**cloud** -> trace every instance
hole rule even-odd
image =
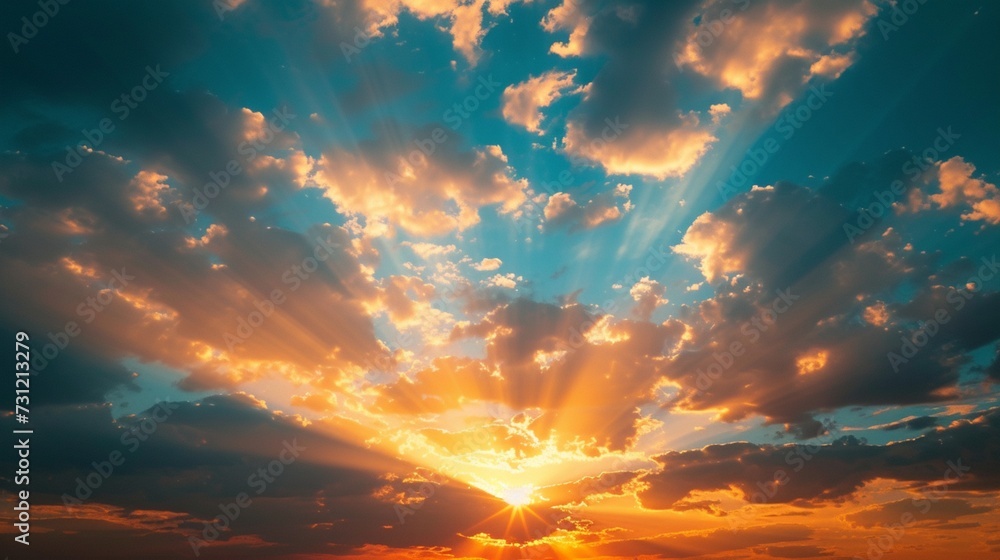
[[[380,296],[381,309],[384,309],[397,327],[406,327],[430,323],[434,311],[429,304],[438,292],[434,284],[424,282],[421,278],[414,276],[393,275],[381,280],[382,289]]]
[[[33,543],[46,558],[73,556],[79,549],[96,550],[110,534],[118,545],[101,554],[111,558],[132,558],[138,548],[151,554],[177,558],[192,553],[189,537],[203,538],[202,529],[220,514],[219,505],[232,503],[241,491],[250,495],[251,502],[213,544],[200,549],[204,556],[235,554],[244,557],[313,553],[337,542],[337,554],[346,554],[375,543],[389,547],[462,547],[470,515],[484,521],[476,527],[485,534],[526,542],[546,526],[539,518],[509,532],[506,516],[495,515],[507,506],[500,499],[439,474],[435,474],[353,440],[361,427],[346,422],[316,422],[306,428],[299,419],[269,410],[250,395],[210,396],[197,402],[168,403],[170,414],[147,439],[124,439],[139,445],[135,450],[121,439],[150,413],[113,421],[107,406],[63,407],[49,405],[36,418],[36,429],[57,431],[67,438],[64,445],[32,450],[38,453],[32,483],[32,525],[48,537]],[[105,460],[116,449],[125,459],[80,505],[64,509],[62,494],[73,496],[81,479],[94,472],[92,462]],[[300,455],[277,475],[269,475],[251,486],[249,478],[278,458],[288,445],[294,445]],[[535,511],[548,517],[551,513],[541,505]],[[259,482],[268,481],[262,492]]]
[[[869,507],[845,516],[846,520],[854,526],[867,528],[899,524],[901,517],[908,513],[922,524],[931,523],[944,523],[963,517],[988,512],[994,509],[988,506],[975,506],[967,500],[951,498],[940,498],[934,502],[932,507],[914,506],[917,500],[909,499],[900,500]]]
[[[618,2],[603,4],[587,1],[568,1],[550,10],[543,21],[543,26],[550,34],[570,29],[569,42],[553,44],[551,51],[565,57],[603,57],[600,70],[591,82],[585,86],[581,102],[568,114],[562,146],[569,157],[602,166],[609,174],[637,174],[660,179],[683,176],[696,164],[716,140],[711,125],[702,125],[698,111],[682,110],[677,90],[670,84],[676,77],[676,66],[670,56],[670,50],[691,8],[687,3],[649,3],[641,4]]]
[[[387,129],[375,139],[362,141],[356,151],[333,147],[319,159],[315,179],[327,198],[333,201],[341,212],[350,215],[360,215],[369,220],[387,219],[389,223],[415,235],[438,235],[466,229],[480,222],[479,209],[485,206],[497,206],[500,214],[512,214],[526,199],[527,181],[515,177],[500,146],[490,146],[460,152],[441,127],[428,127],[416,133],[406,142],[400,142],[398,133],[390,133]],[[414,141],[434,145],[434,151],[428,155]],[[441,143],[434,139],[443,136],[445,140]]]
[[[600,164],[609,174],[644,175],[663,180],[668,177],[682,177],[698,162],[716,140],[712,132],[701,127],[698,116],[693,113],[683,114],[677,113],[670,128],[656,129],[640,121],[626,121],[622,123],[609,119],[600,130],[588,129],[587,125],[577,121],[567,122],[567,131],[563,141],[563,147],[568,154]],[[618,132],[628,128],[629,132]]]
[[[711,115],[713,123],[718,124],[720,121],[731,113],[731,107],[725,103],[715,104],[710,106],[709,113]]]
[[[515,289],[517,286],[519,281],[523,281],[523,277],[515,275],[514,273],[508,273],[504,274],[496,274],[485,281],[488,286],[510,289]]]
[[[803,525],[776,524],[769,526],[764,526],[733,530],[719,529],[695,533],[681,533],[667,534],[645,539],[626,539],[598,545],[596,549],[601,554],[616,557],[628,557],[651,556],[666,558],[693,558],[733,551],[738,551],[764,544],[803,541],[808,540],[813,530]]]
[[[473,265],[473,268],[478,271],[490,271],[497,270],[502,265],[502,261],[498,258],[483,258],[480,262]]]
[[[546,108],[565,94],[574,86],[575,71],[565,72],[553,70],[531,78],[523,82],[509,86],[503,91],[503,102],[502,113],[507,122],[521,126],[530,132],[541,135],[545,132],[540,127],[543,117],[540,110]]]
[[[922,430],[934,427],[938,425],[938,418],[931,416],[922,416],[918,417],[907,418],[887,425],[881,426],[881,429],[888,431],[903,429],[916,431],[917,430]]]
[[[453,47],[471,66],[475,66],[482,55],[481,42],[491,26],[484,23],[484,6],[490,15],[495,17],[506,14],[507,8],[517,0],[451,0],[392,0],[388,2],[364,2],[364,8],[368,10],[369,32],[375,34],[382,34],[385,28],[396,26],[399,21],[399,16],[404,10],[420,20],[443,19],[448,23],[448,30],[452,36]]]
[[[960,217],[965,221],[983,221],[993,225],[1000,225],[1000,189],[995,185],[973,177],[976,167],[959,156],[955,156],[945,161],[938,163],[936,177],[939,191],[931,194],[917,193],[911,200],[911,205],[916,208],[928,208],[932,205],[940,209],[960,208],[966,210]]]
[[[812,558],[833,556],[834,553],[821,547],[813,545],[788,545],[786,546],[769,546],[754,548],[754,553],[763,554],[777,558]]]
[[[528,424],[530,431],[543,441],[551,438],[561,447],[625,449],[639,433],[642,417],[637,407],[654,399],[653,387],[661,379],[660,350],[668,341],[674,342],[683,333],[683,326],[674,321],[660,325],[591,316],[581,304],[559,306],[521,299],[495,306],[482,321],[458,326],[452,335],[455,340],[470,338],[485,340],[485,359],[439,358],[412,377],[380,389],[378,408],[386,413],[411,414],[438,413],[461,408],[468,401],[494,402],[518,411],[537,410],[541,413]],[[615,377],[615,391],[605,390],[609,373]],[[564,406],[571,397],[574,406]]]
[[[643,277],[636,282],[631,288],[629,294],[636,303],[632,311],[634,315],[643,320],[649,320],[656,307],[668,303],[668,299],[662,298],[667,288],[658,282],[647,277]]]
[[[869,0],[856,0],[820,6],[805,2],[768,1],[742,4],[725,1],[653,3],[566,1],[549,11],[541,24],[550,34],[569,30],[569,40],[552,44],[551,51],[565,58],[605,56],[602,68],[585,88],[581,102],[568,114],[562,147],[569,156],[602,166],[608,174],[635,174],[661,179],[685,176],[717,141],[715,129],[732,109],[727,103],[717,103],[693,111],[675,83],[687,83],[686,71],[691,69],[719,87],[740,89],[745,99],[758,101],[757,111],[769,116],[794,99],[813,76],[834,80],[854,59],[853,47],[877,9]]]
[[[425,242],[412,242],[406,241],[401,245],[408,247],[419,256],[425,260],[429,260],[433,258],[442,256],[453,253],[457,250],[455,244],[441,245]]]
[[[686,231],[680,243],[672,248],[675,253],[697,259],[699,269],[704,277],[710,282],[715,282],[729,274],[743,270],[744,262],[738,253],[730,251],[727,245],[718,242],[719,240],[733,237],[727,231],[717,229],[726,225],[717,223],[711,214],[706,213],[699,216]]]
[[[708,0],[698,8],[698,18],[688,25],[678,46],[676,58],[677,63],[713,80],[722,87],[738,89],[745,98],[764,101],[765,105],[777,109],[791,101],[805,83],[815,76],[835,78],[854,61],[853,48],[858,38],[864,35],[867,22],[877,13],[877,7],[868,0],[852,0],[843,2],[818,4],[802,1],[733,2],[720,0]]]
[[[957,478],[954,473],[948,477],[948,490],[978,492],[985,496],[995,491],[1000,484],[996,466],[995,444],[988,444],[1000,429],[1000,415],[994,410],[975,418],[916,438],[882,446],[867,445],[852,437],[844,437],[823,446],[786,445],[780,446],[733,443],[707,446],[703,449],[665,453],[654,458],[661,466],[658,472],[644,476],[641,480],[648,485],[637,494],[645,508],[669,509],[694,491],[722,490],[733,486],[747,502],[778,478],[785,481],[756,503],[792,503],[806,508],[826,502],[843,503],[865,484],[878,479],[894,480],[927,495],[917,494],[912,501],[923,509],[932,495],[941,500],[941,494],[932,494],[935,484],[945,480],[946,473],[960,467],[963,471]],[[884,510],[877,508],[871,512],[860,514],[856,522],[871,523]],[[970,514],[982,511],[978,509],[967,510]]]
[[[142,11],[128,10],[128,2],[112,0],[84,6],[71,18],[49,17],[44,32],[63,37],[65,41],[32,40],[20,49],[5,49],[0,54],[0,63],[10,84],[0,95],[0,104],[7,108],[21,106],[29,99],[43,99],[56,105],[66,104],[88,106],[108,116],[109,104],[142,80],[146,65],[160,65],[168,72],[202,52],[207,45],[207,38],[218,20],[211,5],[192,0],[184,0],[161,6],[151,6]],[[4,3],[4,19],[19,23],[21,16],[33,14],[38,8],[37,3],[25,2]],[[38,73],[37,64],[58,59],[62,72]],[[179,25],[186,25],[190,33],[186,39],[171,32]],[[65,131],[77,137],[80,131],[73,127]],[[71,144],[83,139],[76,137]],[[120,48],[125,43],[131,48]]]
[[[890,316],[886,305],[884,302],[878,301],[864,309],[863,316],[864,320],[869,323],[876,326],[884,326],[889,322]]]
[[[166,172],[145,170],[133,175],[116,159],[93,153],[60,184],[52,173],[48,156],[0,156],[3,177],[22,176],[28,181],[0,180],[0,193],[25,205],[5,212],[13,233],[4,243],[4,275],[17,274],[21,293],[2,308],[5,317],[28,317],[19,327],[56,333],[73,320],[81,329],[69,352],[50,361],[56,364],[85,346],[97,361],[116,361],[129,356],[189,373],[182,387],[196,389],[233,385],[280,371],[289,376],[303,374],[319,383],[329,383],[384,353],[376,338],[364,301],[376,298],[377,290],[363,265],[376,255],[355,248],[346,229],[321,226],[299,234],[249,221],[243,212],[260,202],[241,198],[259,181],[266,180],[276,194],[287,175],[277,157],[248,167],[205,210],[203,215],[215,221],[201,234],[190,234],[179,207],[165,202],[189,199],[189,190],[174,186],[176,176],[187,177],[203,163],[199,160],[165,161]],[[227,129],[221,125],[203,151],[215,149],[214,143],[237,145],[245,128],[236,125],[229,130],[236,138],[222,139]],[[274,308],[266,320],[252,328],[239,325],[261,306]],[[308,273],[301,272],[303,262],[317,254],[327,257]],[[108,285],[116,270],[135,278],[126,285]],[[136,141],[135,146],[155,153],[165,148]],[[35,254],[31,263],[17,264],[27,252]],[[281,291],[281,304],[270,301],[276,290]],[[86,307],[98,295],[106,304]],[[332,323],[322,318],[332,313],[341,319]]]
[[[681,384],[680,394],[669,404],[686,410],[721,410],[720,418],[731,422],[757,413],[803,438],[815,433],[819,426],[809,413],[851,405],[929,403],[955,399],[959,363],[965,363],[969,352],[1000,337],[1000,329],[985,327],[985,319],[1000,302],[996,290],[987,291],[957,308],[946,300],[957,296],[945,285],[963,285],[976,269],[962,259],[952,264],[962,267],[945,277],[930,278],[942,265],[933,257],[907,250],[890,228],[880,238],[869,234],[865,243],[849,244],[842,228],[856,216],[826,194],[837,192],[854,199],[846,190],[824,189],[818,192],[784,183],[738,195],[719,210],[698,216],[674,251],[692,259],[716,289],[715,297],[697,304],[685,320],[689,334],[680,346],[671,350],[667,376]],[[920,352],[920,356],[901,367],[886,358],[914,334],[919,321],[925,321],[941,309],[948,311],[950,320]],[[875,298],[908,283],[919,293],[896,304]],[[905,367],[906,385],[896,381]],[[886,306],[885,318],[871,311]],[[911,278],[929,278],[914,286]],[[987,330],[975,335],[972,328]],[[879,276],[865,272],[878,269]]]
[[[452,11],[453,24],[451,30],[453,37],[453,44],[455,48],[471,65],[475,65],[480,57],[480,43],[486,32],[483,26],[483,15],[482,10],[485,0],[475,0],[468,4],[456,6]]]
[[[559,192],[549,197],[543,211],[546,229],[553,230],[565,228],[572,232],[580,230],[589,230],[621,220],[633,207],[630,197],[632,186],[625,184],[618,184],[613,190],[605,191],[597,195],[581,206],[567,193]]]
[[[141,214],[145,213],[157,218],[165,218],[168,213],[163,198],[169,191],[170,187],[166,183],[168,177],[159,173],[142,170],[129,182],[130,194],[130,199],[136,212]]]
[[[550,10],[542,21],[543,28],[550,33],[565,29],[570,29],[569,41],[562,43],[553,43],[549,51],[562,57],[581,56],[584,52],[586,35],[591,21],[586,12],[587,6],[575,1],[563,1],[560,5]]]
[[[822,76],[826,78],[833,79],[839,78],[842,73],[855,62],[856,57],[852,54],[832,54],[823,56],[809,67],[812,75]]]

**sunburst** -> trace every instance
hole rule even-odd
[[[533,503],[534,499],[533,496],[534,488],[531,486],[510,486],[502,489],[497,495],[512,507],[517,508],[525,507]]]

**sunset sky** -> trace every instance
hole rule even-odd
[[[1000,102],[1000,5],[984,0],[158,0],[16,0],[0,10],[0,280],[0,327],[9,374],[0,410],[7,430],[31,428],[30,484],[18,482],[14,436],[0,459],[2,555],[17,558],[402,559],[614,558],[919,560],[1000,558]],[[30,423],[15,421],[14,339],[30,336]],[[18,491],[30,489],[30,546],[16,542]]]

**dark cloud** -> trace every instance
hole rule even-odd
[[[85,345],[74,343],[61,350],[55,360],[37,360],[45,345],[53,344],[49,334],[63,334],[62,325],[53,325],[52,330],[33,328],[25,330],[28,321],[18,321],[13,324],[3,324],[0,328],[0,336],[13,341],[17,332],[26,332],[32,342],[28,342],[36,354],[36,363],[46,364],[44,369],[35,369],[30,379],[30,394],[36,402],[48,405],[86,405],[105,402],[107,394],[115,390],[123,390],[133,393],[139,391],[133,373],[110,357],[96,353]],[[1,406],[4,411],[13,411],[13,400]],[[14,362],[14,345],[4,356]]]
[[[796,445],[778,446],[760,446],[749,443],[711,445],[699,450],[673,452],[654,457],[661,466],[660,471],[642,478],[649,486],[637,494],[646,508],[670,509],[693,491],[736,488],[745,500],[757,503],[787,503],[809,507],[823,502],[844,502],[866,483],[880,478],[898,481],[927,494],[922,499],[924,503],[944,497],[933,484],[947,480],[947,491],[970,491],[988,495],[1000,488],[997,459],[1000,424],[1000,413],[994,410],[972,420],[965,420],[913,439],[883,446],[867,445],[852,437],[843,437],[830,444],[819,446]]]
[[[33,530],[45,532],[46,538],[32,542],[39,554],[62,557],[90,541],[76,532],[103,530],[117,535],[115,547],[93,545],[107,558],[128,558],[137,547],[149,548],[151,557],[190,555],[189,537],[199,535],[207,521],[220,514],[219,505],[231,503],[240,492],[247,492],[253,501],[220,537],[221,547],[205,547],[199,552],[206,558],[257,557],[325,550],[340,555],[374,542],[397,547],[460,547],[470,527],[485,534],[527,542],[549,522],[534,519],[510,533],[503,501],[445,476],[430,473],[398,459],[318,430],[304,428],[296,419],[271,412],[249,396],[208,397],[200,402],[166,403],[167,417],[143,442],[129,437],[129,430],[153,415],[156,407],[139,416],[112,420],[107,406],[48,407],[34,426],[37,434],[59,434],[61,443],[38,437],[32,450],[32,507],[41,513],[33,520]],[[81,479],[94,472],[93,462],[104,462],[116,450],[125,458],[84,503],[63,510],[63,494],[73,495]],[[301,455],[259,493],[260,482],[250,485],[248,477],[274,460],[293,442]],[[137,523],[142,514],[157,517],[160,523]],[[552,517],[547,508],[538,507],[539,516]],[[253,542],[269,543],[268,547],[253,546]]]
[[[596,547],[600,553],[619,557],[650,555],[661,558],[688,558],[712,555],[724,552],[735,551],[766,544],[803,541],[810,537],[812,530],[802,525],[778,524],[766,527],[758,527],[736,530],[720,529],[708,533],[695,535],[676,534],[642,540],[624,540],[600,545]]]
[[[854,526],[865,527],[889,526],[900,524],[900,521],[908,512],[914,521],[924,525],[940,526],[958,518],[992,511],[993,507],[972,505],[968,500],[951,498],[940,498],[927,507],[917,507],[913,500],[900,500],[869,507],[852,514],[846,515],[846,520]]]
[[[149,65],[160,65],[169,70],[207,48],[209,31],[220,23],[209,3],[187,0],[137,9],[135,5],[123,0],[102,0],[97,2],[59,5],[59,11],[31,38],[15,52],[13,48],[0,49],[0,63],[9,84],[0,95],[0,107],[9,108],[20,105],[28,107],[45,102],[81,107],[104,112],[114,100],[137,85]],[[30,17],[41,8],[36,1],[19,0],[4,3],[0,17],[3,21],[21,23],[21,16]],[[9,26],[19,34],[21,24]]]
[[[544,210],[546,230],[566,229],[572,232],[591,229],[621,220],[632,207],[629,198],[630,186],[620,184],[615,190],[599,193],[582,205],[578,203],[567,193],[556,193],[549,198]],[[619,206],[621,199],[625,202]]]
[[[938,417],[924,416],[919,417],[892,423],[885,426],[881,429],[888,431],[903,429],[916,431],[931,428],[937,426],[939,421]]]
[[[833,552],[817,546],[811,545],[791,545],[787,546],[771,546],[761,547],[753,549],[757,554],[765,554],[772,557],[779,558],[807,558],[826,557],[833,556]]]
[[[47,333],[63,332],[70,321],[80,326],[80,333],[70,342],[73,353],[84,347],[87,353],[110,361],[132,356],[196,373],[188,386],[200,388],[231,384],[241,377],[258,375],[237,365],[241,360],[283,360],[309,367],[322,363],[318,380],[325,383],[380,356],[385,351],[375,338],[371,318],[361,302],[377,297],[375,284],[363,271],[362,264],[378,257],[367,249],[355,249],[345,229],[323,225],[297,234],[218,212],[225,217],[197,238],[186,231],[178,211],[168,202],[179,194],[169,184],[144,202],[163,208],[161,214],[138,211],[136,197],[155,175],[130,173],[112,159],[94,153],[61,184],[41,159],[8,154],[0,157],[0,193],[26,203],[4,209],[11,231],[0,258],[12,295],[2,305],[5,317],[23,317],[17,327],[36,334],[35,342],[48,345]],[[273,297],[274,290],[282,291],[281,303],[273,303],[273,315],[249,331],[239,323]],[[230,359],[213,363],[197,356],[199,346],[223,350]],[[329,256],[308,273],[302,273],[303,263],[318,252]],[[114,274],[120,272],[135,278],[126,287],[113,283]],[[213,208],[238,208],[231,200],[215,201]],[[341,348],[338,360],[329,362],[330,348]],[[95,297],[105,298],[105,304],[88,305]],[[274,180],[248,173],[255,180]]]
[[[991,380],[1000,381],[1000,348],[998,348],[997,353],[992,363],[987,370],[987,374]]]
[[[851,244],[842,230],[853,214],[824,194],[784,182],[735,197],[719,210],[698,217],[674,251],[695,259],[707,279],[716,283],[717,296],[698,304],[684,321],[692,327],[692,336],[673,352],[668,374],[684,386],[675,403],[690,409],[726,408],[725,419],[736,420],[754,412],[764,414],[770,422],[787,424],[789,431],[803,438],[823,433],[811,413],[856,404],[911,404],[943,401],[953,396],[960,366],[968,361],[967,353],[997,339],[1000,333],[990,318],[996,314],[997,291],[984,287],[963,296],[941,283],[948,278],[960,287],[975,269],[976,258],[959,258],[950,265],[971,261],[946,277],[941,255],[914,252],[892,230],[863,243]],[[918,358],[890,361],[890,353],[901,354],[905,339],[914,337],[921,323],[947,311],[949,320],[920,346]],[[916,293],[905,302],[892,302],[892,293],[903,286],[911,286]]]

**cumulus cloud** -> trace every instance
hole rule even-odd
[[[412,242],[406,241],[401,245],[408,247],[419,256],[425,260],[450,254],[456,252],[456,246],[453,244],[445,245],[441,245],[425,242]]]
[[[720,121],[731,113],[731,107],[725,103],[715,104],[710,106],[709,113],[711,115],[713,123],[718,124]]]
[[[522,126],[527,130],[541,135],[545,132],[540,127],[543,117],[541,111],[556,101],[574,86],[575,72],[567,72],[552,70],[536,77],[532,77],[523,82],[509,86],[503,91],[503,104],[502,113],[507,122]]]
[[[480,262],[473,265],[473,268],[478,271],[490,271],[497,270],[502,264],[501,259],[497,258],[483,258]]]
[[[804,1],[781,1],[736,3],[720,0],[708,0],[698,7],[698,19],[688,25],[679,42],[676,58],[677,63],[710,78],[723,87],[738,89],[746,99],[765,100],[766,104],[778,108],[790,102],[802,86],[813,76],[836,78],[854,61],[853,48],[858,38],[864,35],[867,22],[877,13],[877,7],[868,0],[862,0],[817,4]]]
[[[955,156],[937,165],[937,174],[938,192],[917,197],[924,202],[916,202],[918,207],[934,206],[941,209],[957,208],[964,210],[960,218],[967,221],[983,221],[992,225],[1000,225],[1000,191],[997,186],[979,178],[973,176],[976,170],[975,166],[967,162],[960,156]]]
[[[512,214],[526,199],[527,181],[515,178],[506,157],[498,145],[460,152],[451,142],[435,143],[434,135],[447,134],[440,128],[430,127],[412,137],[418,140],[425,140],[435,146],[435,151],[428,156],[413,143],[400,145],[397,138],[384,134],[374,139],[362,141],[358,150],[335,148],[329,150],[319,159],[315,179],[317,184],[342,212],[351,215],[360,215],[370,220],[384,219],[410,233],[418,235],[437,235],[466,229],[480,222],[479,209],[485,206],[496,206],[501,214]]]
[[[859,0],[819,6],[806,2],[769,1],[743,4],[724,1],[651,3],[566,1],[550,10],[541,23],[550,34],[569,32],[568,41],[552,43],[551,52],[567,58],[607,55],[605,64],[586,88],[580,104],[568,114],[562,145],[567,154],[602,166],[608,173],[645,175],[659,179],[685,176],[718,140],[714,130],[732,109],[728,104],[718,103],[697,110],[683,109],[681,94],[670,82],[681,80],[680,72],[689,68],[713,81],[718,87],[739,89],[746,99],[758,101],[763,113],[770,114],[794,99],[813,76],[834,80],[854,61],[854,45],[864,33],[866,23],[878,11],[869,0]]]
[[[681,255],[694,258],[698,261],[698,268],[709,282],[715,282],[726,275],[742,270],[744,262],[740,254],[730,251],[728,246],[719,242],[722,239],[731,238],[726,231],[718,231],[719,226],[725,227],[725,224],[717,223],[713,218],[712,214],[706,213],[698,217],[692,224],[685,233],[680,244],[673,247],[673,251]]]
[[[1000,482],[995,465],[994,444],[987,444],[1000,427],[1000,417],[993,411],[956,425],[909,440],[883,446],[867,445],[852,437],[844,437],[823,446],[786,445],[778,446],[733,443],[708,446],[702,449],[668,453],[655,457],[661,468],[658,472],[642,477],[649,486],[637,493],[644,506],[659,509],[673,507],[694,491],[720,490],[734,487],[746,502],[762,490],[758,483],[769,484],[779,478],[783,481],[765,501],[769,503],[796,503],[802,505],[816,505],[823,502],[844,502],[867,483],[879,479],[895,480],[915,490],[933,492],[934,484],[945,481],[948,471],[962,470],[947,477],[949,490],[964,490],[986,494],[995,492]],[[891,504],[880,508],[875,508],[847,517],[857,524],[875,524],[886,517],[879,515],[900,506]],[[980,508],[968,508],[957,500],[939,514],[944,519],[987,511]],[[918,494],[909,503],[911,510],[924,509],[929,503],[927,498]]]
[[[485,341],[486,359],[438,358],[430,367],[416,373],[412,380],[402,380],[380,390],[379,407],[386,412],[417,414],[455,410],[471,399],[498,403],[519,411],[536,409],[542,413],[528,423],[529,430],[542,441],[552,438],[557,445],[570,448],[581,445],[590,450],[600,448],[625,449],[638,435],[642,422],[637,403],[654,401],[653,387],[661,378],[660,349],[669,341],[674,342],[683,332],[683,326],[676,321],[660,325],[629,321],[615,322],[609,317],[594,317],[580,304],[560,306],[521,299],[493,307],[482,321],[458,326],[453,333],[453,339],[477,338]],[[560,405],[571,395],[575,405],[567,408]],[[613,376],[615,391],[608,390],[609,374]]]
[[[230,204],[223,203],[222,195],[204,210],[218,220],[201,235],[189,235],[180,208],[163,201],[183,199],[190,195],[171,186],[174,174],[185,175],[200,162],[168,163],[171,177],[152,171],[132,175],[114,158],[93,154],[60,184],[52,174],[48,157],[3,156],[0,160],[3,177],[32,177],[31,182],[0,180],[0,193],[28,204],[6,214],[16,233],[6,240],[2,262],[17,263],[24,251],[35,252],[35,266],[6,266],[4,274],[18,274],[23,293],[3,307],[4,317],[30,316],[30,328],[48,332],[62,331],[68,320],[88,320],[76,342],[99,360],[115,361],[129,355],[189,373],[184,388],[229,386],[280,371],[289,376],[302,374],[321,384],[357,369],[381,354],[364,302],[378,293],[362,262],[374,256],[355,249],[345,229],[321,226],[302,234],[250,223],[241,212],[241,191],[275,169],[275,163],[249,168],[229,185]],[[106,295],[112,302],[81,317],[78,306],[106,291],[115,270],[136,278]],[[239,324],[264,301],[269,301],[276,289],[284,296],[269,319],[249,332]],[[309,275],[284,274],[318,252],[326,257]],[[342,319],[335,324],[324,320],[331,312]],[[78,193],[70,196],[52,196],[59,192]],[[243,128],[233,127],[234,136]]]
[[[710,126],[703,125],[697,112],[680,109],[677,93],[668,83],[674,76],[675,66],[669,56],[670,48],[690,7],[682,3],[638,4],[614,3],[607,5],[587,1],[564,3],[550,10],[543,21],[544,28],[551,33],[570,30],[568,42],[553,44],[552,51],[564,57],[608,55],[598,75],[585,88],[585,93],[579,105],[569,113],[562,145],[567,154],[603,167],[608,173],[645,175],[660,178],[684,176],[716,140]]]
[[[884,301],[872,295],[887,293],[916,276],[927,279],[938,265],[926,256],[904,250],[902,241],[890,233],[851,245],[842,230],[856,215],[825,195],[785,183],[737,196],[720,209],[697,218],[674,251],[694,259],[707,280],[716,284],[716,296],[699,304],[687,322],[690,336],[673,352],[667,375],[681,383],[681,392],[673,404],[682,408],[723,410],[722,419],[735,420],[757,413],[801,437],[817,434],[818,424],[810,418],[810,412],[855,404],[936,402],[954,397],[959,364],[968,351],[1000,336],[1000,329],[990,328],[980,336],[966,329],[985,328],[985,318],[1000,302],[995,291],[989,291],[957,310],[945,301],[950,291],[937,283],[942,279],[933,277],[917,286],[917,296],[895,306],[891,317]],[[907,384],[897,384],[899,364],[892,364],[886,356],[897,351],[918,323],[944,307],[954,317],[921,352],[920,360],[906,361]],[[869,275],[866,270],[880,270],[880,275]]]
[[[421,20],[442,20],[447,22],[447,28],[452,37],[453,48],[471,65],[475,66],[482,55],[481,41],[492,25],[484,22],[484,8],[493,17],[506,14],[508,7],[519,0],[392,0],[388,2],[363,2],[369,24],[369,33],[382,34],[385,28],[392,27],[398,24],[400,14],[405,11]]]
[[[136,212],[142,214],[149,214],[158,218],[166,218],[167,212],[163,198],[169,191],[170,187],[166,184],[167,176],[155,172],[142,170],[129,182],[130,199]]]
[[[543,211],[546,229],[557,229],[564,228],[572,232],[580,230],[590,230],[606,224],[617,222],[634,207],[630,199],[631,185],[623,184],[618,184],[614,189],[602,192],[581,206],[567,193],[555,193],[549,197]]]
[[[516,275],[513,273],[508,273],[504,274],[496,274],[485,281],[486,285],[501,288],[514,289],[518,286],[518,282],[524,281],[523,277]]]
[[[649,320],[652,313],[658,306],[668,303],[668,300],[663,297],[667,288],[649,277],[643,277],[636,282],[631,288],[629,293],[636,305],[633,309],[633,313],[638,317],[644,320]]]
[[[621,122],[609,119],[604,122],[602,127],[589,127],[579,122],[569,122],[563,142],[567,153],[601,165],[610,174],[629,174],[646,175],[660,179],[683,176],[696,164],[716,140],[715,134],[700,126],[698,115],[677,113],[672,120],[673,127],[665,129],[654,128],[642,122]]]

